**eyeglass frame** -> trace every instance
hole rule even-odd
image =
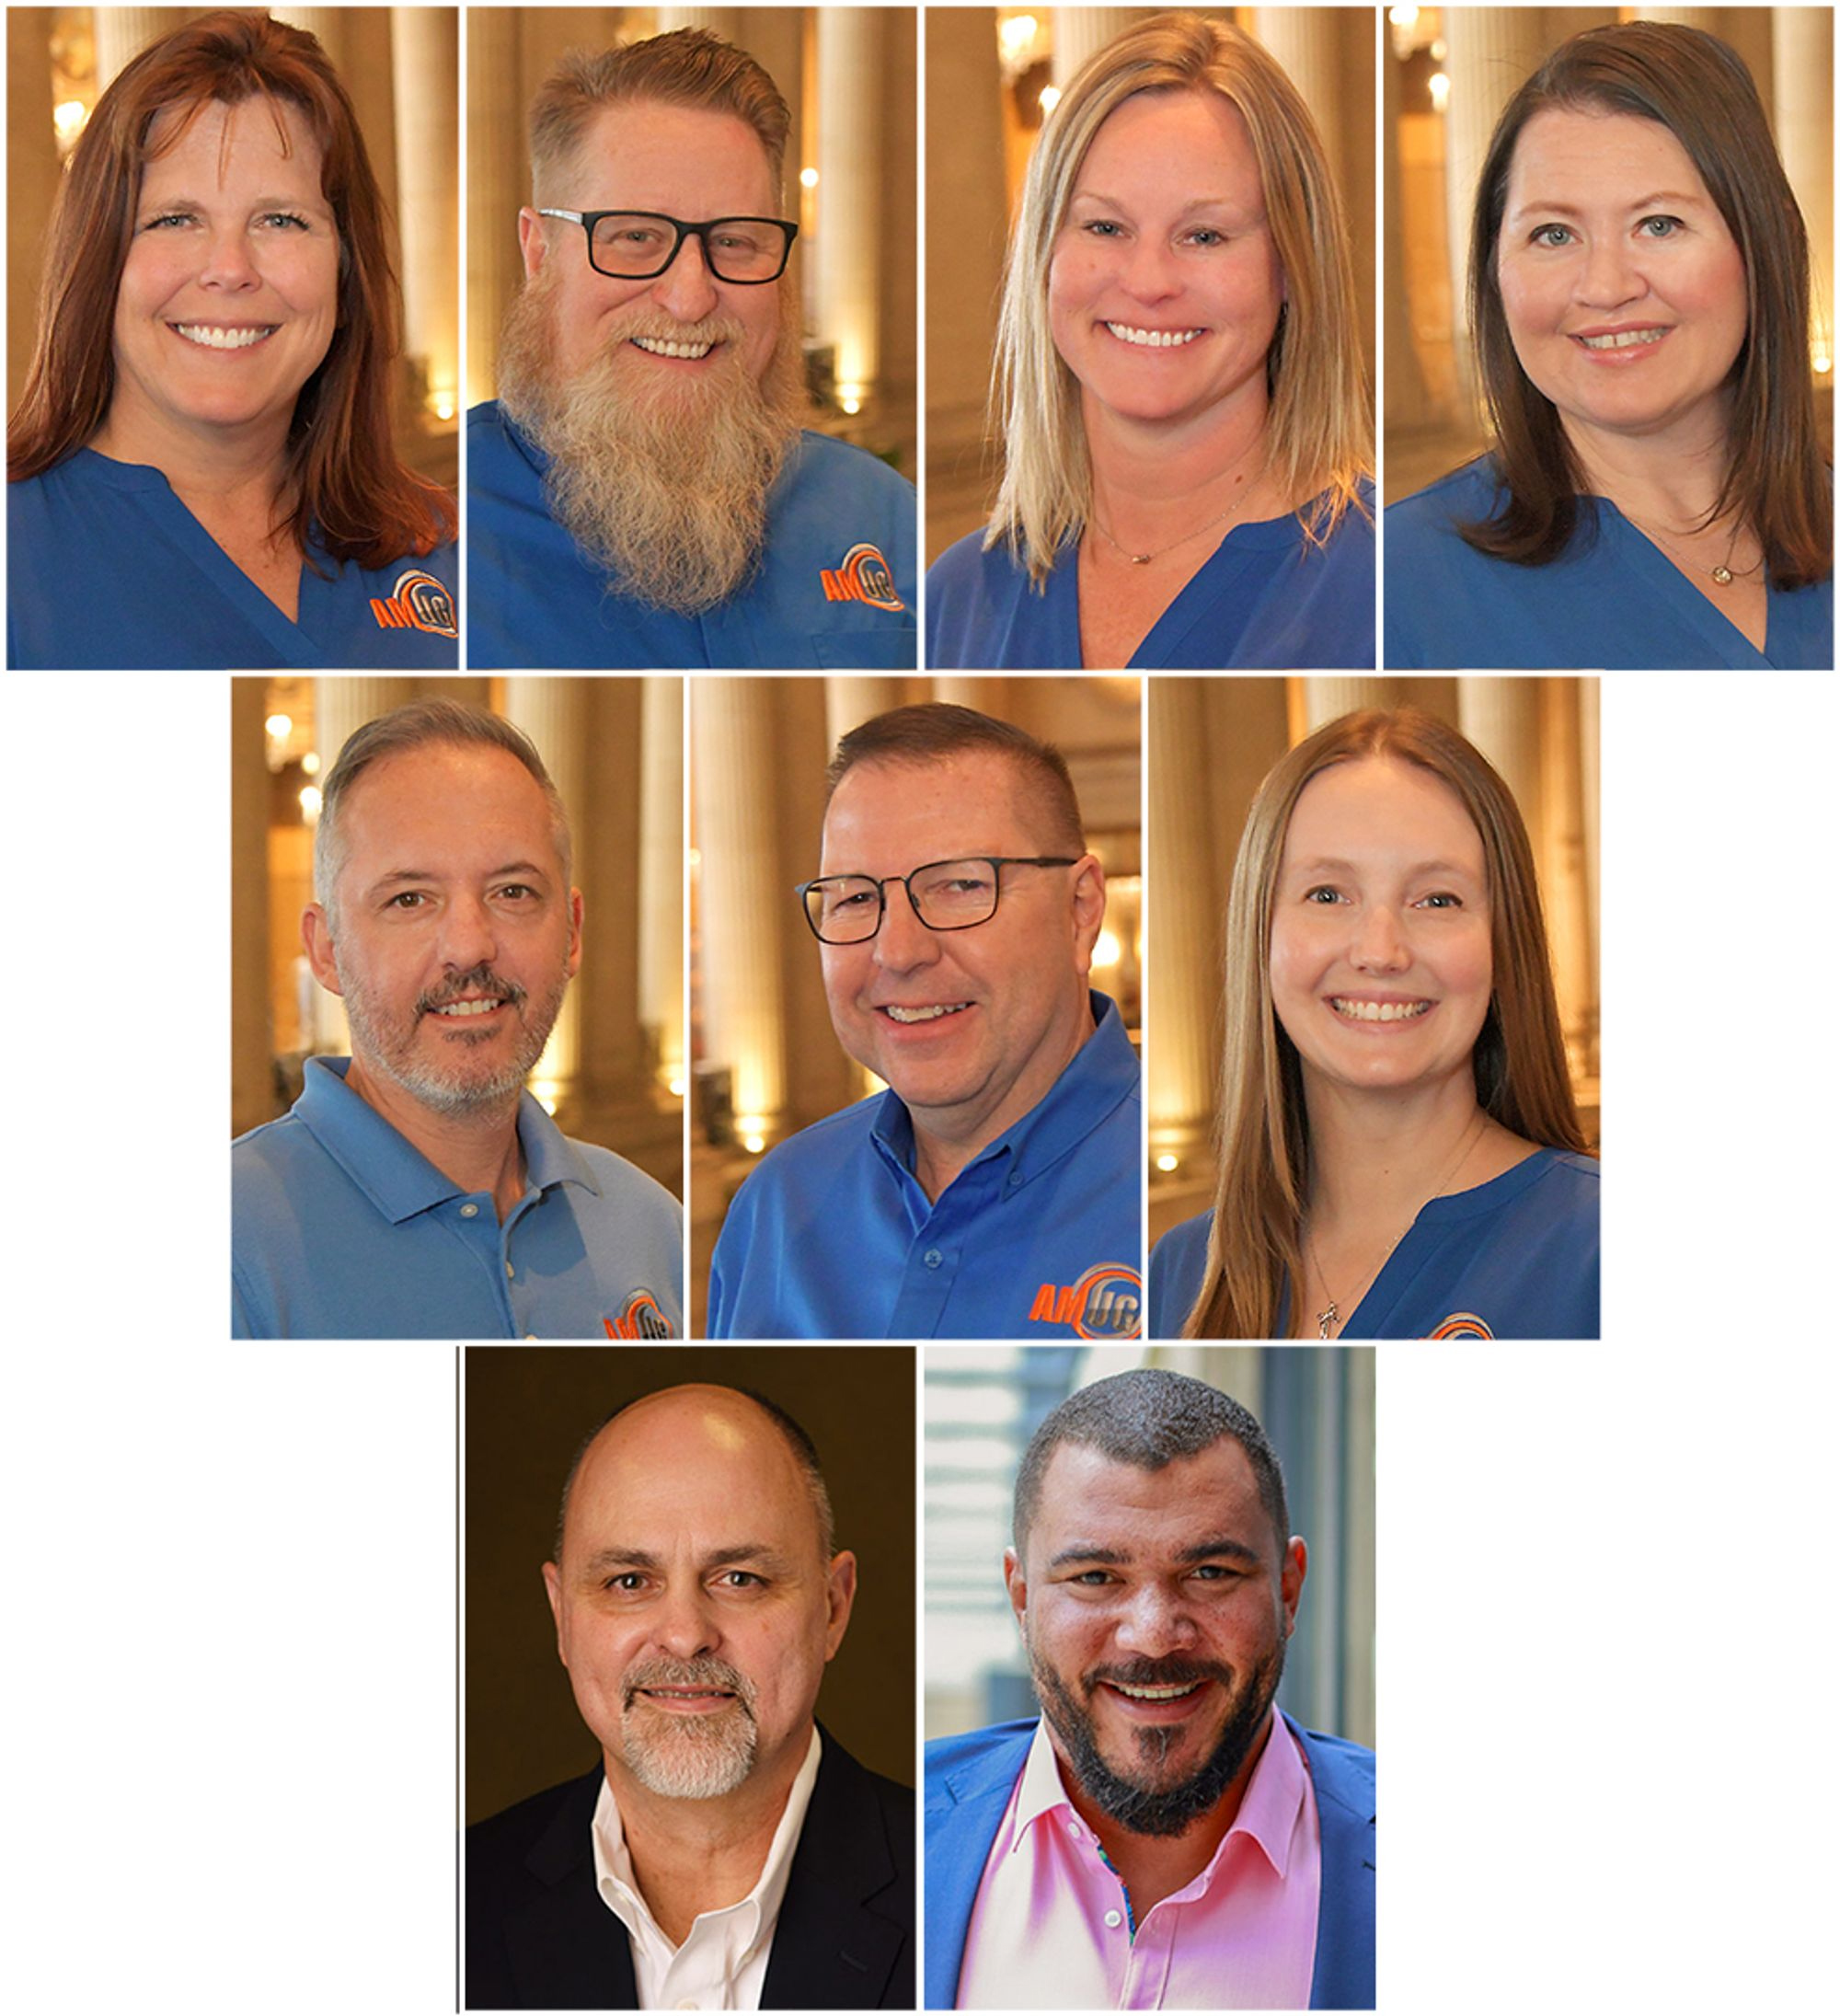
[[[555,208],[538,208],[536,215],[578,223],[584,228],[590,269],[605,278],[640,282],[656,280],[670,271],[688,236],[699,239],[704,263],[710,275],[726,285],[768,285],[782,278],[800,226],[795,221],[767,216],[726,216],[696,223],[681,220],[661,213],[616,209],[584,212]],[[598,222],[607,216],[636,216],[670,225],[677,235],[669,254],[657,269],[644,273],[609,273],[593,260],[593,230]],[[786,243],[778,269],[772,274],[757,280],[730,280],[719,271],[712,259],[707,234],[721,225],[762,223],[773,224],[786,233]]]
[[[846,946],[873,942],[885,920],[888,907],[886,890],[890,883],[899,882],[906,889],[909,904],[916,921],[936,934],[979,927],[993,919],[1000,905],[1002,867],[1017,865],[1054,868],[1076,865],[1087,857],[1010,857],[955,856],[921,864],[906,874],[879,879],[863,874],[851,873],[820,877],[796,886],[794,893],[799,899],[801,913],[813,935],[822,945]],[[926,918],[915,899],[912,885],[913,879],[931,869],[960,861],[982,863],[992,867],[994,893],[991,911],[984,916],[965,924],[934,925]],[[862,937],[840,940],[823,938],[809,908],[808,893],[824,883],[855,881],[873,883],[878,891],[879,911],[874,927]]]

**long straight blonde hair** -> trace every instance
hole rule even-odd
[[[1049,117],[1031,159],[1006,261],[990,416],[1004,443],[1005,469],[983,545],[1006,541],[1041,588],[1063,547],[1083,531],[1091,509],[1091,468],[1079,409],[1079,386],[1052,342],[1047,309],[1049,270],[1082,163],[1105,120],[1129,98],[1145,91],[1213,90],[1237,109],[1247,124],[1259,167],[1268,219],[1287,286],[1287,304],[1267,359],[1269,466],[1284,494],[1314,501],[1300,513],[1312,538],[1324,539],[1348,507],[1360,508],[1357,485],[1373,465],[1373,418],[1358,323],[1347,224],[1318,134],[1304,100],[1278,62],[1254,39],[1209,17],[1163,14],[1130,29],[1087,60]]]
[[[1586,1146],[1568,1074],[1534,858],[1524,822],[1510,789],[1482,755],[1456,731],[1425,711],[1407,708],[1353,712],[1330,722],[1287,753],[1265,778],[1250,809],[1235,866],[1226,927],[1225,1045],[1217,1144],[1219,1174],[1203,1286],[1182,1328],[1187,1338],[1271,1338],[1286,1290],[1294,1312],[1305,1293],[1301,1230],[1309,1181],[1310,1144],[1300,1060],[1273,1008],[1269,974],[1273,894],[1295,803],[1310,779],[1336,764],[1379,756],[1415,765],[1454,790],[1481,837],[1490,898],[1491,997],[1472,1057],[1478,1102],[1502,1126],[1542,1146],[1582,1152]]]

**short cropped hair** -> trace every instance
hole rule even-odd
[[[1200,1379],[1161,1369],[1139,1368],[1095,1382],[1075,1392],[1048,1416],[1030,1441],[1018,1471],[1015,1489],[1012,1537],[1018,1556],[1023,1558],[1050,1461],[1056,1448],[1069,1443],[1095,1448],[1108,1459],[1154,1473],[1178,1459],[1197,1455],[1227,1438],[1237,1443],[1247,1457],[1282,1558],[1290,1538],[1288,1505],[1280,1461],[1258,1420],[1237,1401]]]
[[[540,197],[572,164],[590,124],[603,109],[640,100],[730,114],[753,129],[766,154],[778,199],[783,199],[783,167],[791,115],[772,78],[753,57],[705,29],[682,29],[604,52],[574,51],[566,53],[540,87],[530,109],[529,138],[534,186]]]
[[[1044,844],[1079,855],[1085,852],[1084,824],[1065,757],[1053,744],[1040,740],[1013,724],[950,702],[926,702],[897,708],[872,718],[842,736],[826,774],[826,802],[850,770],[866,763],[886,763],[918,766],[970,754],[990,753],[1010,761],[1044,821]]]
[[[489,710],[439,696],[413,702],[370,720],[348,738],[321,789],[323,798],[313,847],[315,897],[326,910],[337,936],[336,885],[343,862],[342,808],[358,778],[379,761],[425,747],[442,745],[495,748],[512,755],[526,768],[543,790],[550,812],[553,839],[567,886],[572,875],[572,846],[567,809],[533,742],[515,725]],[[467,817],[466,806],[454,807],[457,819]]]
[[[1742,255],[1747,293],[1747,331],[1731,376],[1730,459],[1713,516],[1735,507],[1761,539],[1771,583],[1792,590],[1828,578],[1832,571],[1833,484],[1818,435],[1810,358],[1811,284],[1807,231],[1753,79],[1735,50],[1705,30],[1670,22],[1631,21],[1586,30],[1563,42],[1520,87],[1501,115],[1478,179],[1473,214],[1468,282],[1469,311],[1483,397],[1494,436],[1493,460],[1508,498],[1496,516],[1458,528],[1469,545],[1493,557],[1531,567],[1549,563],[1565,550],[1579,522],[1577,495],[1588,488],[1555,407],[1528,379],[1513,346],[1500,283],[1498,247],[1514,156],[1526,125],[1540,112],[1555,109],[1623,115],[1654,121],[1681,144]]]
[[[811,1436],[791,1414],[768,1397],[748,1387],[722,1388],[746,1399],[760,1408],[780,1433],[803,1474],[818,1526],[822,1559],[828,1563],[835,1552],[834,1513],[816,1447]],[[600,1422],[580,1445],[563,1484],[553,1546],[553,1561],[559,1567],[562,1561],[567,1514],[574,1484],[588,1449],[609,1424],[639,1400],[652,1396],[643,1395],[623,1403]]]

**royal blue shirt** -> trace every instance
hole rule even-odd
[[[1489,1183],[1428,1202],[1338,1335],[1340,1340],[1433,1338],[1575,1340],[1600,1337],[1599,1164],[1576,1154],[1543,1148]],[[1150,1334],[1158,1339],[1178,1337],[1204,1284],[1212,1212],[1171,1228],[1152,1250],[1149,1273]],[[1289,1318],[1281,1308],[1280,1335]]]
[[[970,1164],[933,1204],[913,1172],[914,1144],[910,1114],[891,1090],[845,1109],[785,1141],[748,1177],[729,1210],[712,1261],[708,1326],[711,1338],[983,1338],[1121,1340],[1142,1333],[1140,1068],[1114,1003],[1092,995],[1097,1028],[1044,1098]]]
[[[694,616],[651,608],[624,594],[552,515],[543,482],[547,461],[492,401],[468,415],[468,660],[473,667],[683,667],[911,670],[915,666],[916,499],[912,484],[866,452],[813,432],[801,434],[768,500],[766,545],[758,570],[742,590],[710,610]]]
[[[516,1123],[526,1168],[526,1192],[501,1225],[489,1192],[465,1192],[343,1081],[350,1059],[310,1059],[302,1095],[287,1115],[251,1131],[233,1144],[233,1335],[250,1338],[643,1339],[682,1335],[682,1206],[658,1183],[609,1150],[569,1140],[527,1092]]]
[[[1141,642],[1130,666],[1146,669],[1371,669],[1374,664],[1374,541],[1372,484],[1362,484],[1365,511],[1347,510],[1324,546],[1310,541],[1295,515],[1234,526]],[[1004,541],[985,551],[981,532],[958,541],[927,573],[927,663],[933,667],[1080,670],[1082,662],[1076,544],[1064,548],[1040,593]]]
[[[1580,497],[1575,535],[1557,560],[1528,567],[1478,552],[1459,536],[1457,524],[1484,522],[1500,513],[1504,496],[1487,456],[1388,508],[1385,513],[1386,659],[1386,669],[1817,669],[1834,665],[1834,579],[1791,592],[1768,589],[1765,648],[1762,652],[1608,500]]]
[[[292,622],[224,552],[154,467],[113,461],[86,447],[36,478],[8,484],[7,661],[14,669],[372,669],[405,672],[453,670],[457,663],[456,561],[453,545],[374,570],[316,554],[301,570],[297,618]]]

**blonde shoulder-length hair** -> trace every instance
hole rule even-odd
[[[1508,786],[1478,750],[1455,730],[1421,709],[1363,710],[1333,720],[1288,752],[1267,776],[1251,806],[1235,867],[1226,927],[1225,1046],[1217,1145],[1219,1174],[1203,1287],[1182,1329],[1188,1338],[1270,1338],[1287,1288],[1293,1312],[1305,1294],[1301,1230],[1309,1178],[1309,1136],[1299,1054],[1274,1011],[1269,973],[1273,897],[1294,806],[1309,781],[1334,764],[1382,756],[1425,769],[1455,792],[1481,838],[1490,898],[1491,997],[1472,1058],[1478,1100],[1489,1115],[1514,1133],[1547,1147],[1586,1150],[1567,1067],[1534,858],[1524,824]]]
[[[1127,98],[1148,91],[1215,90],[1244,118],[1259,166],[1268,220],[1287,287],[1287,303],[1267,358],[1269,467],[1286,495],[1313,501],[1299,514],[1312,538],[1324,539],[1348,507],[1361,508],[1356,485],[1373,465],[1373,430],[1345,215],[1316,127],[1304,100],[1278,62],[1254,39],[1211,17],[1175,12],[1143,21],[1096,52],[1082,65],[1048,119],[1031,158],[1006,262],[991,402],[992,422],[1004,442],[1005,467],[984,545],[1006,541],[1040,589],[1063,547],[1084,529],[1092,504],[1090,463],[1080,416],[1078,385],[1052,341],[1047,311],[1048,272],[1080,168],[1102,124]]]

